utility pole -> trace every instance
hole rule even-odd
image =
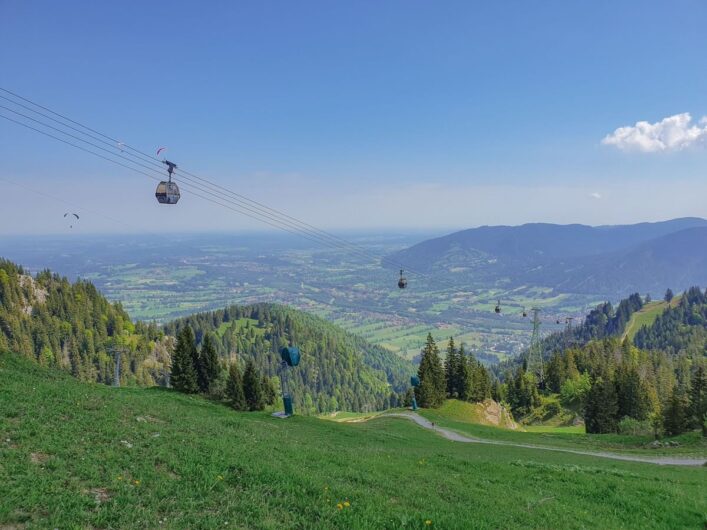
[[[120,387],[120,381],[121,357],[122,349],[114,347],[110,349],[114,359],[114,369],[113,384],[112,386],[116,387]]]

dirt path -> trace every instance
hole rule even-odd
[[[703,466],[707,461],[703,459],[670,457],[645,457],[605,452],[596,452],[541,446],[536,445],[484,439],[463,435],[452,430],[433,425],[429,420],[415,413],[392,413],[381,415],[385,417],[400,417],[413,421],[423,428],[432,429],[443,437],[455,442],[500,445],[532,449],[562,452],[618,460],[664,465],[693,466]]]

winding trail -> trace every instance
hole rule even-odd
[[[605,452],[595,452],[527,444],[485,439],[463,435],[452,430],[433,425],[430,421],[416,413],[393,413],[383,414],[377,417],[396,417],[403,418],[413,421],[421,427],[432,430],[447,439],[456,442],[495,445],[501,445],[513,447],[569,453],[573,454],[618,460],[663,465],[690,466],[698,467],[706,464],[707,460],[696,458],[658,457],[645,457]]]

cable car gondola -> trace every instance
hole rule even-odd
[[[522,315],[525,319],[528,315],[527,310],[524,308],[523,307]]]
[[[176,183],[172,181],[172,172],[177,168],[176,164],[166,160],[162,161],[167,167],[169,177],[168,181],[162,181],[158,184],[155,195],[160,204],[176,204],[180,198],[180,192]]]
[[[494,310],[496,314],[500,314],[501,312],[501,304],[500,300],[498,300]]]
[[[398,283],[398,287],[401,289],[405,289],[407,286],[407,280],[403,275],[403,269],[401,269],[400,272],[400,277]]]

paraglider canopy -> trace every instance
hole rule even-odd
[[[81,219],[80,218],[78,214],[71,212],[68,212],[64,213],[63,218],[68,218],[71,223],[68,227],[73,228],[74,217],[77,220]]]
[[[282,359],[288,366],[293,367],[298,365],[300,361],[300,352],[299,348],[295,347],[283,347],[280,353]]]

